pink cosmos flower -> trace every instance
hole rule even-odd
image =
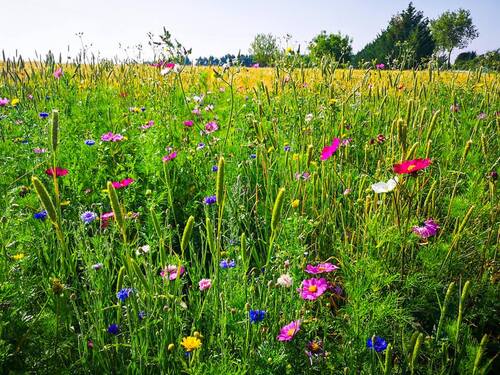
[[[393,171],[398,174],[407,174],[414,173],[422,169],[424,169],[428,167],[431,163],[431,159],[415,159],[413,160],[405,161],[401,163],[393,165]]]
[[[310,274],[316,274],[327,273],[332,272],[338,269],[339,267],[333,264],[326,262],[328,263],[321,263],[316,266],[315,266],[308,264],[305,271],[306,272]]]
[[[58,68],[53,72],[53,76],[57,79],[60,79],[63,74],[62,68],[60,67]]]
[[[440,228],[438,224],[431,218],[424,222],[424,226],[418,227],[419,226],[415,226],[411,229],[415,234],[421,238],[426,239],[429,237],[435,236],[437,234],[437,230]]]
[[[301,298],[308,300],[314,300],[321,296],[328,288],[328,282],[323,278],[310,278],[312,279],[307,279],[302,282],[302,285],[299,291]]]
[[[202,291],[206,290],[210,288],[212,284],[210,283],[212,283],[211,279],[201,279],[199,282],[199,287],[200,291]]]
[[[184,121],[183,123],[185,127],[192,127],[194,124],[195,123],[191,120],[186,120],[188,121]]]
[[[169,280],[174,280],[178,278],[178,276],[183,276],[181,275],[185,272],[185,268],[182,266],[178,267],[177,265],[167,265],[160,273],[161,277],[166,278],[168,277]]]
[[[205,130],[207,134],[213,133],[219,129],[218,124],[214,121],[210,121],[212,122],[208,122],[205,126]]]
[[[101,219],[102,221],[106,221],[114,217],[114,212],[110,211],[112,212],[107,212],[102,214],[101,217]]]
[[[109,133],[106,133],[101,136],[101,140],[105,142],[111,142],[109,141],[116,142],[120,141],[124,139],[124,136],[120,134],[115,134],[111,132],[107,132]]]
[[[127,178],[120,181],[114,182],[112,182],[112,184],[115,189],[119,189],[127,186],[133,183],[135,180],[131,178]]]
[[[54,168],[50,168],[45,171],[46,174],[50,176],[54,176],[54,172],[57,177],[62,176],[64,176],[68,174],[68,170],[59,167],[55,167],[55,170]]]
[[[140,125],[140,129],[145,130],[151,128],[153,125],[154,127],[154,122],[155,121],[151,120],[149,121],[145,124],[141,126]]]
[[[177,152],[175,151],[171,153],[170,154],[163,157],[162,160],[163,162],[167,162],[172,160],[176,158],[177,156]]]
[[[259,68],[260,66],[260,64],[258,63],[256,63],[252,65],[252,68]]]
[[[0,96],[0,107],[7,106],[10,101],[10,100],[6,98],[1,98]]]
[[[323,148],[321,156],[321,160],[323,161],[328,159],[335,153],[338,148],[340,144],[340,140],[339,138],[335,138],[332,143],[331,145],[328,145]]]
[[[293,321],[289,324],[282,327],[278,336],[277,335],[277,340],[282,341],[289,341],[293,339],[293,338],[297,333],[300,329],[301,320],[297,320]]]
[[[381,63],[380,64],[376,64],[376,69],[383,70],[385,68],[385,64]]]

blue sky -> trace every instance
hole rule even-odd
[[[356,52],[374,38],[379,31],[386,26],[390,16],[407,7],[408,1],[390,0],[365,1],[341,0],[252,0],[248,1],[228,0],[184,0],[180,1],[140,0],[0,0],[0,46],[10,57],[17,51],[24,56],[34,57],[36,51],[43,54],[50,50],[63,54],[63,58],[74,55],[80,49],[80,40],[74,34],[83,31],[85,44],[92,44],[91,50],[105,57],[126,56],[119,46],[132,46],[143,43],[145,53],[149,55],[146,32],[160,33],[165,25],[181,43],[193,48],[193,56],[219,56],[226,53],[246,53],[255,33],[272,33],[278,36],[292,35],[293,46],[299,44],[304,48],[313,37],[322,30],[345,33],[353,37],[353,47]],[[473,20],[481,35],[467,49],[480,53],[500,47],[500,26],[496,19],[500,13],[500,0],[415,0],[413,5],[431,19],[436,17],[445,10],[454,10],[461,7],[471,10]]]

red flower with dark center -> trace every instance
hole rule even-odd
[[[68,171],[69,170],[58,167],[54,167],[56,168],[50,168],[45,171],[46,174],[50,176],[54,176],[54,172],[57,177],[64,176],[68,174]]]
[[[413,160],[405,161],[399,164],[395,164],[393,167],[394,172],[398,174],[410,174],[426,168],[431,164],[431,160],[429,159],[415,159]]]

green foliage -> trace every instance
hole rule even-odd
[[[253,60],[260,64],[262,66],[270,66],[277,57],[279,53],[279,49],[278,42],[275,36],[271,34],[257,34],[252,42],[250,46],[250,54],[253,55]]]
[[[313,58],[320,59],[325,56],[333,58],[336,61],[343,63],[350,61],[352,53],[352,40],[348,35],[343,36],[340,32],[336,34],[327,34],[326,31],[323,31],[312,39],[309,45],[310,54]]]
[[[400,13],[392,17],[387,27],[378,35],[376,39],[368,44],[360,51],[355,56],[354,61],[358,63],[374,61],[378,63],[383,63],[402,68],[414,67],[426,61],[432,55],[434,48],[434,42],[429,31],[428,22],[421,11],[417,11],[410,1],[410,3],[407,8]]]
[[[474,25],[469,10],[461,9],[454,12],[450,11],[446,11],[436,19],[430,22],[430,27],[434,41],[435,41],[437,50],[448,53],[447,59],[449,67],[451,64],[450,60],[452,50],[456,48],[461,49],[467,47],[470,42],[471,41],[479,36],[477,29]]]

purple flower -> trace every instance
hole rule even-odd
[[[387,347],[388,345],[386,341],[382,338],[378,336],[373,337],[375,338],[368,338],[366,344],[367,348],[370,349],[377,351],[375,352],[380,352],[384,351]]]
[[[95,220],[97,218],[97,214],[93,212],[89,211],[87,211],[80,215],[81,220],[85,223],[83,224],[88,224]]]
[[[103,264],[101,263],[98,263],[94,264],[91,266],[93,270],[97,270],[96,271],[101,269],[103,268]]]
[[[250,310],[249,313],[249,318],[251,322],[252,323],[256,323],[260,322],[265,318],[266,312],[267,311],[261,310]]]
[[[235,260],[223,259],[220,263],[220,267],[224,269],[230,268],[234,268],[236,265]]]
[[[205,148],[206,145],[204,143],[200,143],[196,146],[198,147],[195,149],[200,150],[204,148]]]
[[[138,314],[138,318],[141,322],[146,316],[146,312],[142,311],[141,310]]]
[[[289,145],[285,145],[284,147],[284,151],[287,152],[288,152],[292,149],[291,148]]]
[[[112,324],[108,326],[107,332],[114,335],[118,335],[120,330],[119,326],[116,324]]]
[[[89,146],[93,146],[95,143],[95,141],[90,139],[86,140],[85,139],[85,144]]]
[[[212,133],[218,130],[219,129],[218,124],[214,121],[210,121],[212,122],[208,122],[205,126],[205,132],[208,134]]]
[[[212,167],[212,172],[217,172],[218,171],[218,167],[219,166],[215,165],[213,166]]]
[[[415,225],[412,229],[415,234],[421,238],[426,239],[429,237],[435,236],[437,234],[437,230],[440,228],[438,224],[431,218],[424,222],[424,226],[419,227]]]
[[[122,302],[126,302],[125,301],[130,295],[133,291],[133,289],[131,288],[123,288],[119,291],[118,291],[116,295],[118,299]]]
[[[43,210],[39,212],[34,214],[34,218],[40,220],[45,220],[47,216],[47,211],[45,210]]]
[[[257,155],[255,154],[250,154],[250,158],[252,159],[256,159]]]
[[[216,196],[214,195],[210,196],[208,196],[203,199],[203,203],[206,205],[211,205],[215,203],[216,203]]]
[[[39,117],[43,119],[48,118],[49,114],[45,112],[41,112],[40,114],[39,112]]]

